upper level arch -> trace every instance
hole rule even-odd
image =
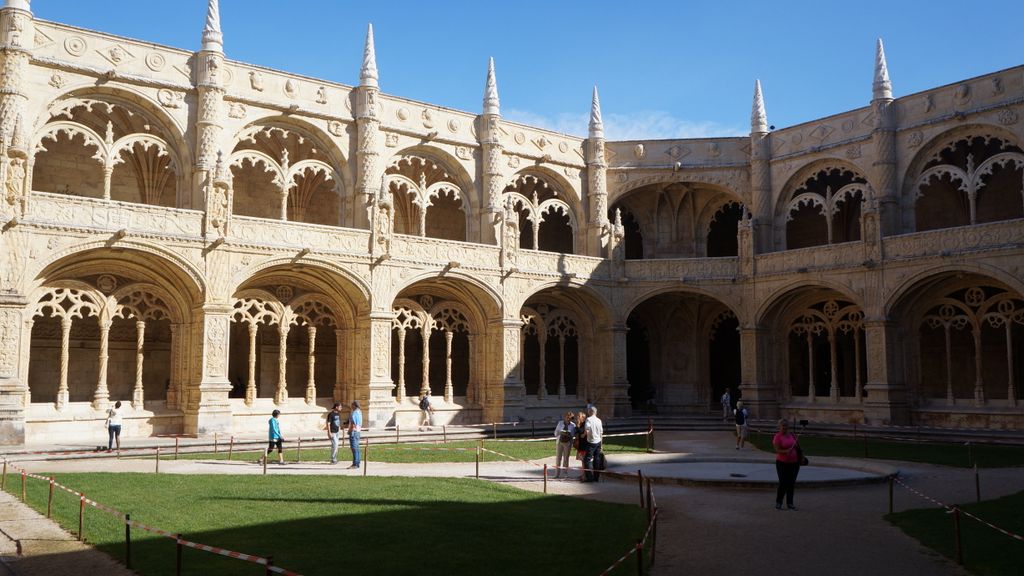
[[[458,161],[442,150],[431,146],[417,146],[402,150],[390,159],[385,169],[382,182],[384,189],[394,197],[394,228],[396,233],[451,240],[468,241],[476,235],[472,222],[475,192],[469,175]]]
[[[173,207],[194,207],[188,192],[191,157],[180,126],[146,95],[127,88],[94,86],[71,90],[50,103],[31,127],[27,152],[33,157],[32,188],[39,191]],[[15,140],[21,137],[16,129]]]
[[[848,161],[828,158],[814,162],[800,169],[786,182],[776,200],[775,221],[776,236],[775,243],[776,249],[792,249],[861,240],[860,217],[863,203],[874,196],[866,175]]]
[[[1017,136],[998,126],[972,125],[955,128],[938,135],[918,151],[905,174],[901,205],[903,229],[919,231],[969,225],[1024,217],[1024,150]]]
[[[519,215],[520,248],[565,253],[574,253],[580,239],[579,217],[581,206],[570,184],[555,173],[542,167],[532,167],[517,172],[506,184],[503,190],[503,201]]]
[[[625,238],[627,258],[684,258],[710,256],[734,256],[738,253],[736,239],[738,221],[747,210],[741,195],[735,191],[718,184],[686,181],[676,181],[667,183],[646,184],[619,195],[609,208],[608,219],[613,219],[616,210],[620,210],[627,234]],[[731,243],[720,240],[732,237]]]

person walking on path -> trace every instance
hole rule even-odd
[[[776,467],[778,478],[778,485],[775,508],[782,511],[783,496],[785,496],[787,508],[796,511],[793,500],[794,496],[795,483],[799,472],[800,462],[797,450],[798,440],[789,429],[787,419],[780,419],[778,425],[778,432],[774,435],[772,444],[776,453]]]
[[[120,437],[123,421],[123,416],[121,410],[121,402],[117,401],[112,408],[108,409],[107,416],[106,425],[108,432],[108,447],[107,451],[110,452],[116,440],[117,451],[120,452]]]
[[[720,400],[723,411],[723,421],[727,421],[730,415],[731,411],[731,398],[730,393],[727,387]]]
[[[586,454],[584,458],[584,482],[590,482],[597,481],[598,477],[594,469],[595,460],[604,457],[601,453],[603,430],[603,423],[597,416],[597,407],[591,406],[589,410],[588,416],[584,423],[584,429],[586,436]]]
[[[268,436],[269,440],[265,455],[256,462],[262,464],[264,458],[268,458],[276,445],[278,456],[278,465],[284,465],[283,448],[283,444],[284,440],[281,434],[278,418],[280,414],[280,410],[274,409],[271,417],[268,421]]]
[[[421,411],[422,419],[418,430],[423,431],[425,426],[427,430],[432,430],[432,415],[433,409],[431,405],[430,395],[430,391],[426,390],[422,395],[419,403],[419,407]]]
[[[331,449],[330,464],[334,465],[337,464],[337,454],[339,443],[339,435],[341,430],[340,403],[335,402],[331,411],[327,413],[325,427],[327,431],[329,439],[331,443]]]
[[[573,420],[573,412],[567,411],[564,415],[564,419],[557,424],[554,433],[556,440],[556,479],[560,478],[563,472],[563,470],[568,478],[569,460],[569,454],[572,450],[573,439],[576,433],[576,426]]]
[[[736,449],[740,450],[744,445],[748,435],[748,425],[747,421],[749,417],[749,412],[743,405],[743,401],[738,401],[734,413],[734,420],[736,428]]]
[[[351,412],[348,429],[349,435],[349,442],[352,453],[352,465],[348,468],[357,469],[360,467],[361,454],[360,453],[360,447],[362,420],[362,416],[359,401],[355,399],[351,404]]]

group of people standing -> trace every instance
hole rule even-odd
[[[603,423],[597,416],[597,408],[588,400],[585,410],[574,415],[572,411],[566,412],[556,426],[554,433],[556,440],[556,479],[561,477],[564,471],[566,477],[569,477],[569,456],[572,451],[576,450],[576,459],[582,461],[582,474],[580,480],[584,482],[598,482],[600,473],[605,467],[605,458],[602,450],[603,434]]]
[[[341,418],[341,404],[336,402],[332,405],[332,410],[327,413],[324,428],[331,443],[330,464],[337,465],[337,453],[339,445],[339,439],[343,426],[347,426],[350,447],[352,452],[352,464],[347,468],[356,469],[360,467],[361,458],[360,445],[363,420],[359,402],[356,400],[351,403],[351,413],[349,419],[343,424]],[[269,457],[275,448],[277,449],[279,466],[284,464],[283,447],[284,439],[281,432],[279,420],[280,410],[274,409],[268,423],[268,432],[269,442],[265,454],[256,462],[262,464],[264,459]]]

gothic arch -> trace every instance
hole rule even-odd
[[[967,274],[989,278],[1020,294],[1024,294],[1024,281],[1009,273],[1003,268],[982,264],[964,262],[960,263],[928,267],[903,278],[899,282],[886,297],[884,305],[885,317],[891,317],[909,296],[925,283],[929,281],[946,277]]]
[[[679,287],[675,286],[668,286],[653,289],[633,296],[626,305],[622,307],[622,312],[617,321],[624,323],[638,306],[654,297],[664,294],[671,294],[676,293],[684,295],[703,296],[720,303],[727,309],[733,312],[737,317],[742,318],[742,308],[721,293],[692,286]]]
[[[477,202],[476,193],[472,179],[459,161],[440,148],[424,145],[404,149],[391,157],[386,165],[382,179],[383,189],[393,195],[395,230],[399,233],[434,237],[459,241],[469,241],[477,235],[474,225],[474,208]],[[442,211],[440,215],[429,217],[431,208]],[[455,209],[462,212],[460,217],[452,215]]]
[[[570,184],[556,173],[539,166],[522,169],[508,179],[503,188],[503,203],[510,203],[511,208],[519,214],[521,247],[525,249],[543,250],[566,253],[573,253],[580,244],[583,232],[580,225],[581,205]],[[557,228],[556,218],[565,218],[569,231],[570,246],[564,245],[564,237]],[[550,223],[555,229],[542,229],[544,223]],[[556,250],[557,246],[568,250]],[[546,238],[554,233],[555,238]]]
[[[305,291],[294,298],[296,303],[320,294],[332,308],[337,317],[338,324],[349,327],[355,326],[358,316],[370,308],[370,289],[363,279],[346,269],[328,261],[305,258],[298,265],[293,258],[272,258],[242,270],[233,277],[231,293],[233,298],[240,298],[239,294],[247,293],[254,286],[262,286],[272,284],[300,287]],[[276,300],[278,297],[267,292],[266,296]]]
[[[804,247],[860,240],[859,217],[866,202],[875,196],[869,177],[861,168],[846,160],[835,158],[823,158],[801,167],[790,176],[775,199],[775,245],[777,249],[791,249],[793,244]]]
[[[769,315],[775,312],[778,308],[788,306],[790,302],[784,302],[784,299],[799,295],[803,292],[811,293],[815,290],[831,290],[864,309],[863,298],[849,287],[839,283],[821,279],[817,279],[812,283],[800,280],[795,280],[775,289],[762,299],[755,312],[753,319],[757,325],[763,325],[767,320]]]
[[[496,289],[480,279],[470,274],[461,272],[457,269],[452,269],[440,277],[437,272],[423,272],[405,279],[402,283],[392,287],[389,293],[381,298],[381,302],[392,302],[397,300],[400,294],[419,284],[428,286],[435,282],[451,290],[453,296],[458,295],[461,299],[454,300],[473,306],[474,317],[479,317],[482,322],[487,319],[496,317],[505,305],[504,297]]]

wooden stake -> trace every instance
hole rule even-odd
[[[174,460],[178,460],[179,448],[179,437],[175,437],[174,459]]]
[[[228,461],[232,460],[233,447],[234,442],[234,438],[233,434],[230,438],[228,457]]]
[[[475,453],[475,478],[479,480],[480,458],[481,455],[479,447],[478,447]]]
[[[160,458],[160,447],[156,447],[155,456],[156,456],[155,463],[155,473],[159,474]]]
[[[296,462],[301,462],[301,437],[298,437],[297,442],[297,458]]]
[[[644,576],[643,557],[643,547],[641,541],[637,540],[636,544],[637,566],[637,572],[638,576]]]
[[[26,502],[26,472],[22,471],[21,476],[21,499],[23,503]]]
[[[975,461],[974,466],[974,474],[976,494],[976,502],[980,504],[981,500],[980,480],[979,473],[977,464]]]
[[[214,442],[215,454],[218,453],[219,449],[218,440],[218,434],[216,431],[214,434]]]
[[[543,473],[543,491],[546,495],[547,493],[547,482],[548,476],[547,472],[548,466],[547,464],[544,464]]]
[[[956,557],[958,565],[963,565],[963,554],[961,537],[960,514],[959,506],[953,506],[954,525],[955,533],[955,539]]]
[[[894,514],[894,485],[895,477],[890,475],[889,480],[889,485],[888,489],[889,499],[889,514]]]
[[[52,510],[54,487],[54,481],[53,477],[50,477],[48,491],[49,489],[48,498],[47,509],[47,513],[46,517],[51,519],[52,515]]]
[[[84,493],[80,497],[80,512],[79,516],[78,541],[84,541],[84,519],[85,503],[86,499]]]
[[[132,564],[131,559],[131,535],[130,514],[125,514],[125,534],[126,556],[126,564],[127,568],[131,569]]]
[[[643,508],[645,507],[644,490],[644,480],[642,470],[638,469],[638,479],[640,495],[640,507]]]
[[[364,444],[363,463],[363,474],[364,478],[367,474],[368,464],[369,457],[368,459],[369,451],[369,437],[367,437]]]

